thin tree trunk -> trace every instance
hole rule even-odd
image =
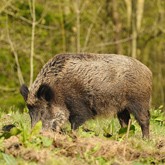
[[[59,5],[60,18],[61,24],[61,30],[62,40],[63,52],[66,52],[66,39],[65,32],[64,21],[64,17],[63,10],[61,5],[61,1],[60,0],[58,1]]]
[[[131,26],[131,22],[132,8],[132,4],[131,0],[125,0],[125,1],[127,8],[127,22],[129,28]]]
[[[120,36],[121,30],[121,25],[119,16],[118,9],[117,1],[116,0],[112,0],[112,8],[113,12],[112,10],[113,13],[112,13],[114,25],[115,25],[115,30],[114,28],[115,34],[115,38],[114,36],[115,40],[115,41],[119,41],[120,39],[121,34]],[[115,45],[116,47],[116,53],[118,54],[122,54],[122,47],[120,43]]]
[[[32,6],[31,4],[32,8],[32,14],[31,12],[32,16],[32,27],[31,42],[31,47],[30,62],[30,86],[31,86],[33,82],[34,72],[34,67],[33,63],[34,55],[34,48],[35,34],[36,21],[35,8],[35,0],[32,0]]]
[[[137,5],[136,16],[137,14],[137,20],[136,18],[137,22],[136,20],[137,24],[136,22],[137,27],[137,31],[139,32],[141,27],[141,24],[143,16],[144,5],[144,1],[146,0],[138,0]]]
[[[131,45],[132,51],[132,57],[136,58],[137,56],[137,42],[138,32],[140,32],[141,24],[143,15],[144,1],[145,0],[132,0],[132,20],[131,18],[132,22],[132,38],[133,36],[132,43],[132,47]]]
[[[132,24],[132,41],[131,45],[132,51],[131,52],[131,56],[135,58],[137,57],[137,53],[136,55],[137,51],[137,35],[136,20],[136,4],[137,0],[132,0],[132,20],[131,18]]]
[[[76,19],[77,33],[77,53],[80,52],[80,0],[76,0]]]

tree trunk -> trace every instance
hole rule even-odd
[[[31,47],[30,62],[30,86],[31,86],[33,82],[34,72],[34,67],[33,63],[34,55],[34,47],[35,33],[36,22],[35,7],[35,0],[32,0],[32,12],[31,10],[32,14],[31,12],[32,18],[32,27],[31,42]]]
[[[132,41],[131,45],[132,51],[131,52],[131,56],[135,58],[137,57],[137,34],[136,19],[136,6],[137,0],[132,0],[132,17],[131,21],[132,25],[131,23],[132,27]]]
[[[80,51],[80,0],[76,0],[76,20],[77,34],[77,53],[81,52]]]
[[[112,14],[114,25],[115,36],[114,37],[115,42],[119,41],[120,39],[121,27],[122,27],[119,15],[118,9],[118,5],[116,0],[112,0]],[[122,45],[119,43],[115,45],[116,49],[116,53],[118,54],[122,54],[123,50],[122,52]]]

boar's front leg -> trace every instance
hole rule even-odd
[[[71,124],[71,129],[75,130],[80,126],[86,121],[85,118],[81,117],[83,116],[77,116],[79,115],[75,116],[77,115],[71,115],[69,118],[69,120]]]
[[[130,114],[127,109],[124,109],[124,110],[117,113],[117,116],[119,121],[122,128],[125,127],[127,127],[129,122],[130,116]]]
[[[80,99],[79,101],[79,99],[75,100],[70,98],[71,99],[67,99],[66,104],[67,108],[69,111],[70,112],[69,121],[71,124],[71,129],[75,130],[76,129],[80,126],[87,120],[93,117],[92,109],[91,111],[88,105],[90,104],[87,104],[84,100]]]

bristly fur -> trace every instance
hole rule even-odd
[[[47,62],[41,70],[33,84],[30,88],[27,98],[27,104],[38,106],[44,104],[49,114],[55,114],[57,109],[63,111],[61,116],[66,116],[65,120],[69,119],[74,130],[88,119],[89,119],[99,115],[106,115],[114,111],[118,116],[121,126],[126,126],[130,118],[130,112],[134,115],[142,128],[143,136],[149,137],[149,106],[152,89],[152,73],[144,64],[133,58],[121,55],[109,54],[60,54],[57,55]],[[49,91],[53,93],[51,102],[47,100],[43,101],[37,96],[37,90],[44,84],[53,91]],[[44,94],[48,96],[48,89],[44,89]]]

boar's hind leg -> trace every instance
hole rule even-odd
[[[124,109],[124,110],[117,113],[117,116],[119,121],[122,128],[125,127],[127,127],[129,122],[130,116],[130,114],[127,109]]]
[[[149,121],[150,117],[149,108],[149,104],[144,103],[144,104],[143,104],[136,103],[132,104],[131,108],[131,112],[134,116],[135,118],[138,122],[141,127],[142,132],[142,136],[143,138],[147,138],[148,140],[149,136]]]

